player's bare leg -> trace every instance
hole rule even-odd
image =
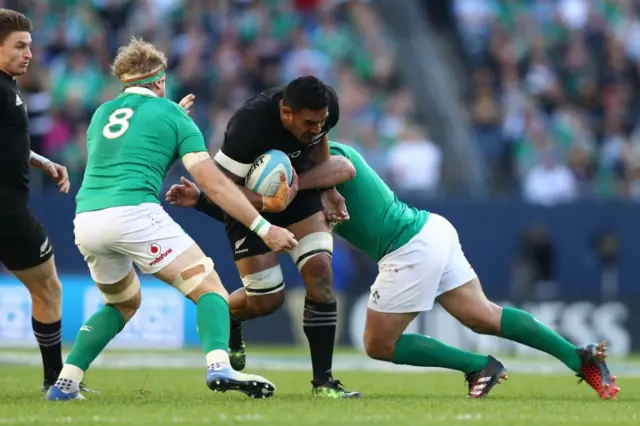
[[[132,266],[125,277],[115,283],[109,284],[95,283],[105,298],[106,304],[89,318],[80,329],[72,349],[55,384],[47,391],[46,400],[64,400],[85,399],[80,393],[80,384],[86,371],[108,344],[124,327],[137,311],[141,302],[140,282]]]
[[[397,364],[427,367],[437,367],[457,370],[464,373],[469,383],[469,398],[480,398],[486,396],[495,385],[507,378],[505,366],[494,357],[477,354],[456,348],[425,335],[419,334],[403,334],[407,327],[419,313],[393,313],[381,312],[368,308],[364,334],[364,341],[366,353],[372,358]]]
[[[275,253],[267,253],[237,260],[236,264],[243,283],[243,287],[233,292],[229,298],[230,324],[229,354],[232,367],[238,371],[244,370],[246,363],[246,348],[242,333],[242,322],[251,319],[271,314],[281,306],[285,299],[284,286],[284,279]]]
[[[332,365],[337,323],[337,305],[333,290],[333,274],[331,260],[333,249],[333,238],[331,234],[331,228],[323,211],[319,212],[301,221],[289,226],[288,230],[294,234],[299,243],[297,247],[291,252],[291,256],[298,268],[304,281],[307,291],[304,310],[303,329],[309,343],[313,368],[313,395],[331,398],[362,398],[361,394],[357,392],[346,391],[338,380],[334,379],[332,375]]]
[[[264,398],[272,396],[275,391],[275,386],[268,380],[260,376],[242,373],[235,371],[231,368],[229,356],[227,352],[228,348],[230,326],[229,321],[228,293],[222,284],[210,258],[206,257],[200,248],[195,244],[154,276],[176,287],[176,288],[197,305],[197,324],[199,337],[203,344],[206,357],[207,369],[206,381],[209,388],[217,392],[224,392],[230,390],[239,391],[253,398]]]
[[[60,281],[58,277],[53,256],[38,266],[22,270],[12,271],[15,276],[24,284],[30,293],[32,302],[32,325],[35,337],[40,349],[44,369],[43,391],[47,390],[56,380],[62,368],[61,342],[62,338],[61,321],[61,300],[62,290]]]
[[[580,348],[576,347],[561,336],[540,322],[529,313],[515,308],[503,308],[488,300],[483,291],[478,279],[474,279],[460,287],[439,296],[438,301],[442,307],[463,324],[477,333],[499,336],[548,353],[561,361],[594,389],[602,399],[615,398],[620,389],[615,382],[617,377],[611,375],[605,361],[606,355],[606,347],[604,343],[587,345]]]
[[[314,394],[334,398],[359,398],[362,394],[345,391],[339,381],[333,379],[331,371],[336,330],[337,308],[333,291],[333,282],[331,259],[333,242],[328,223],[323,212],[319,212],[287,228],[298,238],[299,246],[290,254],[300,271],[307,289],[304,317],[304,332],[308,339],[312,358]],[[244,368],[246,361],[246,355],[241,326],[242,321],[270,314],[279,308],[284,301],[284,281],[275,254],[271,253],[237,260],[236,264],[243,280],[244,288],[236,291],[230,296],[231,328],[230,351],[233,368],[240,370]]]

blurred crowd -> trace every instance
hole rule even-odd
[[[460,41],[470,76],[468,96],[464,101],[474,126],[475,136],[493,170],[493,186],[500,192],[520,191],[526,199],[537,204],[551,205],[585,197],[619,197],[640,200],[640,39],[640,0],[454,0],[453,5]]]
[[[428,138],[426,131],[411,121],[412,93],[400,84],[395,66],[394,49],[371,5],[364,0],[0,0],[0,6],[13,8],[27,14],[33,21],[34,58],[27,74],[18,82],[26,98],[31,121],[33,150],[67,165],[74,182],[80,183],[86,156],[84,135],[92,113],[100,103],[117,95],[122,88],[109,72],[109,66],[118,48],[135,35],[153,43],[167,54],[169,61],[167,96],[176,101],[189,92],[196,94],[196,103],[191,115],[202,131],[213,154],[220,148],[228,118],[245,100],[269,87],[287,82],[300,75],[313,74],[334,87],[339,94],[341,113],[339,125],[330,135],[332,139],[355,145],[381,174],[398,188],[419,189],[435,188],[439,179],[440,150]],[[411,167],[420,156],[435,167]]]

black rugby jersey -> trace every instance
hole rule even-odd
[[[24,211],[27,209],[29,192],[29,172],[30,144],[28,118],[26,105],[13,77],[0,70],[0,141],[0,198],[2,202],[0,206],[0,216]]]
[[[327,85],[330,100],[328,109],[329,115],[321,131],[311,143],[305,144],[301,142],[283,126],[280,116],[279,104],[284,94],[285,86],[278,86],[267,90],[251,98],[241,107],[236,111],[228,123],[222,148],[215,158],[221,166],[235,175],[244,178],[255,160],[262,154],[271,149],[283,151],[288,155],[295,170],[299,174],[310,169],[314,164],[309,155],[311,151],[338,122],[339,118],[339,107],[337,95],[333,89]]]

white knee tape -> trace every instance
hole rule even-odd
[[[244,287],[248,296],[257,296],[276,293],[284,289],[285,285],[282,271],[279,265],[278,265],[271,268],[243,277],[242,280]]]
[[[298,241],[298,246],[293,249],[289,254],[300,271],[305,263],[310,259],[315,256],[322,254],[328,255],[331,259],[333,251],[333,238],[331,233],[323,232],[318,232],[307,235]]]
[[[118,293],[108,293],[102,292],[103,298],[106,304],[116,304],[125,302],[131,299],[137,294],[140,289],[140,282],[136,274],[134,279],[130,285],[124,290]]]
[[[214,271],[214,262],[208,257],[204,257],[199,260],[191,264],[184,268],[172,284],[175,288],[179,290],[182,294],[187,295],[193,291],[197,287]]]

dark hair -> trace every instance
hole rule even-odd
[[[0,8],[0,44],[3,44],[10,35],[15,32],[30,32],[34,29],[31,20],[21,13],[8,9]]]
[[[321,80],[313,76],[304,76],[293,80],[285,87],[283,98],[283,104],[295,111],[305,109],[316,111],[329,107],[330,99],[327,87]]]

